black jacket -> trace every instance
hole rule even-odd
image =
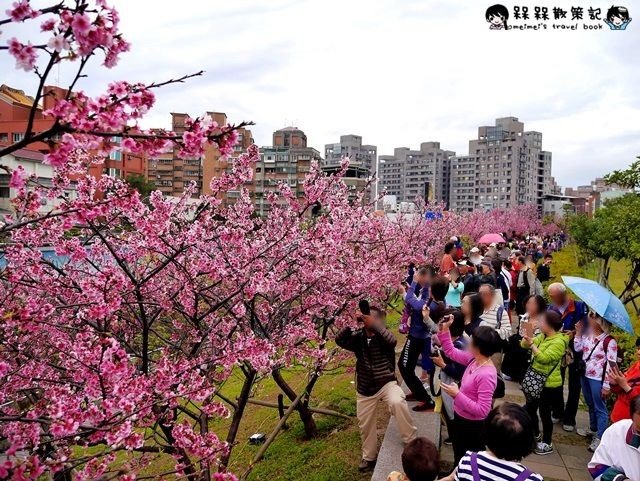
[[[358,393],[364,396],[371,396],[375,394],[386,384],[396,380],[395,371],[395,347],[397,342],[392,332],[382,326],[371,338],[367,336],[363,329],[353,331],[348,327],[341,330],[335,338],[337,345],[356,354],[356,388]]]

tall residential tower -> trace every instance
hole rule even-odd
[[[454,157],[451,168],[450,209],[458,211],[487,210],[497,208],[507,208],[522,204],[535,204],[542,211],[544,195],[552,186],[551,169],[551,152],[542,150],[542,133],[535,131],[524,131],[524,124],[515,117],[497,118],[494,126],[481,126],[478,130],[478,138],[469,141],[469,155]]]

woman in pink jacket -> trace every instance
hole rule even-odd
[[[477,452],[484,449],[483,432],[484,422],[492,408],[493,398],[497,383],[497,371],[491,360],[491,356],[501,349],[501,341],[499,335],[493,328],[486,326],[476,328],[473,332],[471,342],[467,351],[461,351],[454,347],[449,330],[450,321],[439,324],[440,330],[438,336],[445,354],[448,358],[457,363],[467,366],[464,373],[459,387],[454,384],[441,384],[442,390],[454,398],[454,411],[453,432],[449,433],[453,444],[456,465],[467,451]]]

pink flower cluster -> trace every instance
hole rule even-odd
[[[34,68],[37,58],[37,54],[35,49],[31,43],[24,44],[20,42],[14,37],[7,42],[9,47],[8,52],[16,59],[16,68],[28,71],[32,70]]]
[[[44,32],[52,32],[53,36],[45,43],[49,48],[59,53],[66,51],[69,55],[55,57],[56,62],[89,56],[101,49],[104,53],[104,66],[109,68],[116,65],[120,55],[129,50],[130,46],[128,42],[124,40],[118,29],[120,20],[117,11],[101,0],[96,3],[97,10],[89,9],[84,2],[67,6],[64,2],[52,10],[59,12],[56,17],[47,19],[41,23],[40,30]],[[37,55],[35,48],[29,43],[23,44],[13,38],[9,43],[10,47],[9,53],[16,59],[18,67],[29,71],[35,66]],[[13,3],[13,7],[5,12],[13,22],[20,22],[41,16],[43,11],[34,10],[31,6],[29,0],[23,0]]]
[[[6,10],[6,14],[10,17],[12,21],[16,22],[20,22],[30,18],[34,18],[38,16],[39,12],[31,7],[29,0],[21,0],[12,3],[12,8]]]

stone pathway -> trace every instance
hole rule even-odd
[[[523,463],[532,470],[542,475],[546,481],[554,480],[559,481],[591,481],[591,477],[586,469],[592,454],[587,449],[587,441],[574,433],[567,433],[563,431],[560,425],[555,425],[554,430],[554,453],[546,456],[530,455]],[[524,399],[518,383],[506,382],[506,400],[524,404]],[[453,452],[451,446],[442,445],[441,454],[444,464],[451,466],[453,462]],[[579,409],[577,417],[578,428],[588,425],[588,412]]]

